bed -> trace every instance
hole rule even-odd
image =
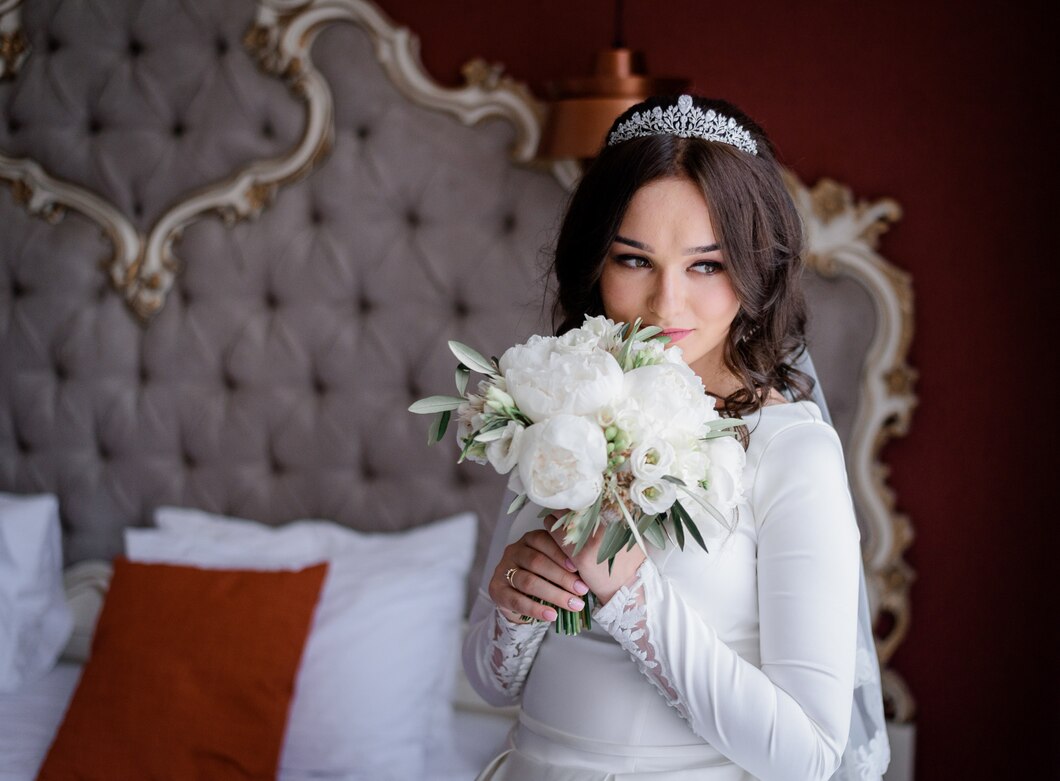
[[[423,688],[407,695],[433,714],[410,740],[437,779],[468,778],[502,742],[510,714],[492,711],[472,695],[457,670],[458,629],[502,498],[503,482],[483,468],[456,465],[454,446],[426,447],[426,421],[406,413],[407,404],[428,393],[448,392],[454,366],[444,341],[458,338],[492,354],[550,326],[545,284],[549,247],[578,166],[533,160],[544,111],[527,89],[492,65],[473,60],[462,88],[442,88],[423,71],[416,36],[361,0],[251,0],[97,3],[0,1],[0,263],[0,488],[18,512],[52,520],[33,545],[39,603],[67,613],[66,627],[30,657],[19,684],[0,694],[0,779],[32,779],[52,742],[91,650],[94,630],[120,555],[124,584],[148,574],[139,564],[287,571],[329,558],[328,589],[344,565],[336,550],[371,551],[378,573],[349,572],[358,599],[380,594],[383,571],[402,587],[388,598],[439,619],[408,659],[380,658],[423,673]],[[877,252],[879,237],[900,214],[893,201],[859,201],[845,185],[823,180],[810,189],[792,176],[789,183],[806,223],[810,246],[811,347],[845,448],[859,519],[887,704],[896,726],[911,722],[915,704],[900,676],[886,666],[908,626],[910,520],[898,513],[878,453],[889,437],[906,432],[915,402],[906,356],[912,336],[912,282]],[[280,764],[282,778],[327,771],[337,778],[383,778],[339,754],[325,766]],[[452,550],[443,573],[409,550]],[[436,576],[431,602],[414,597]],[[307,629],[306,656],[321,627]]]

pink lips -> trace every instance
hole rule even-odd
[[[661,334],[670,337],[670,343],[672,344],[679,341],[691,333],[692,333],[692,329],[664,329]]]

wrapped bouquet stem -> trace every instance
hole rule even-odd
[[[583,325],[558,337],[536,336],[505,351],[498,362],[457,341],[448,343],[458,362],[455,377],[458,395],[426,397],[409,407],[413,413],[437,415],[428,433],[428,444],[442,440],[455,412],[460,459],[491,465],[499,474],[510,474],[509,486],[517,496],[507,511],[516,513],[528,500],[541,508],[541,517],[556,514],[554,528],[577,553],[602,529],[598,561],[611,563],[623,548],[676,545],[682,548],[689,537],[707,551],[699,526],[706,522],[731,527],[740,497],[745,451],[733,436],[741,420],[721,417],[698,377],[683,361],[681,351],[654,327],[613,322],[603,317],[587,317]],[[557,631],[572,635],[591,625],[589,599],[579,614],[558,607]],[[485,375],[473,393],[468,388],[471,371]]]

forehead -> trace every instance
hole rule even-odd
[[[682,247],[694,244],[709,244],[714,242],[714,234],[706,198],[698,185],[685,178],[665,178],[652,181],[640,188],[634,195],[623,217],[620,232],[623,236],[663,247],[675,244]]]

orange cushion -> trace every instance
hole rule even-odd
[[[37,779],[65,779],[275,779],[297,669],[327,568],[325,563],[297,571],[254,571],[203,569],[185,566],[135,563],[119,556],[96,630],[91,655]]]

